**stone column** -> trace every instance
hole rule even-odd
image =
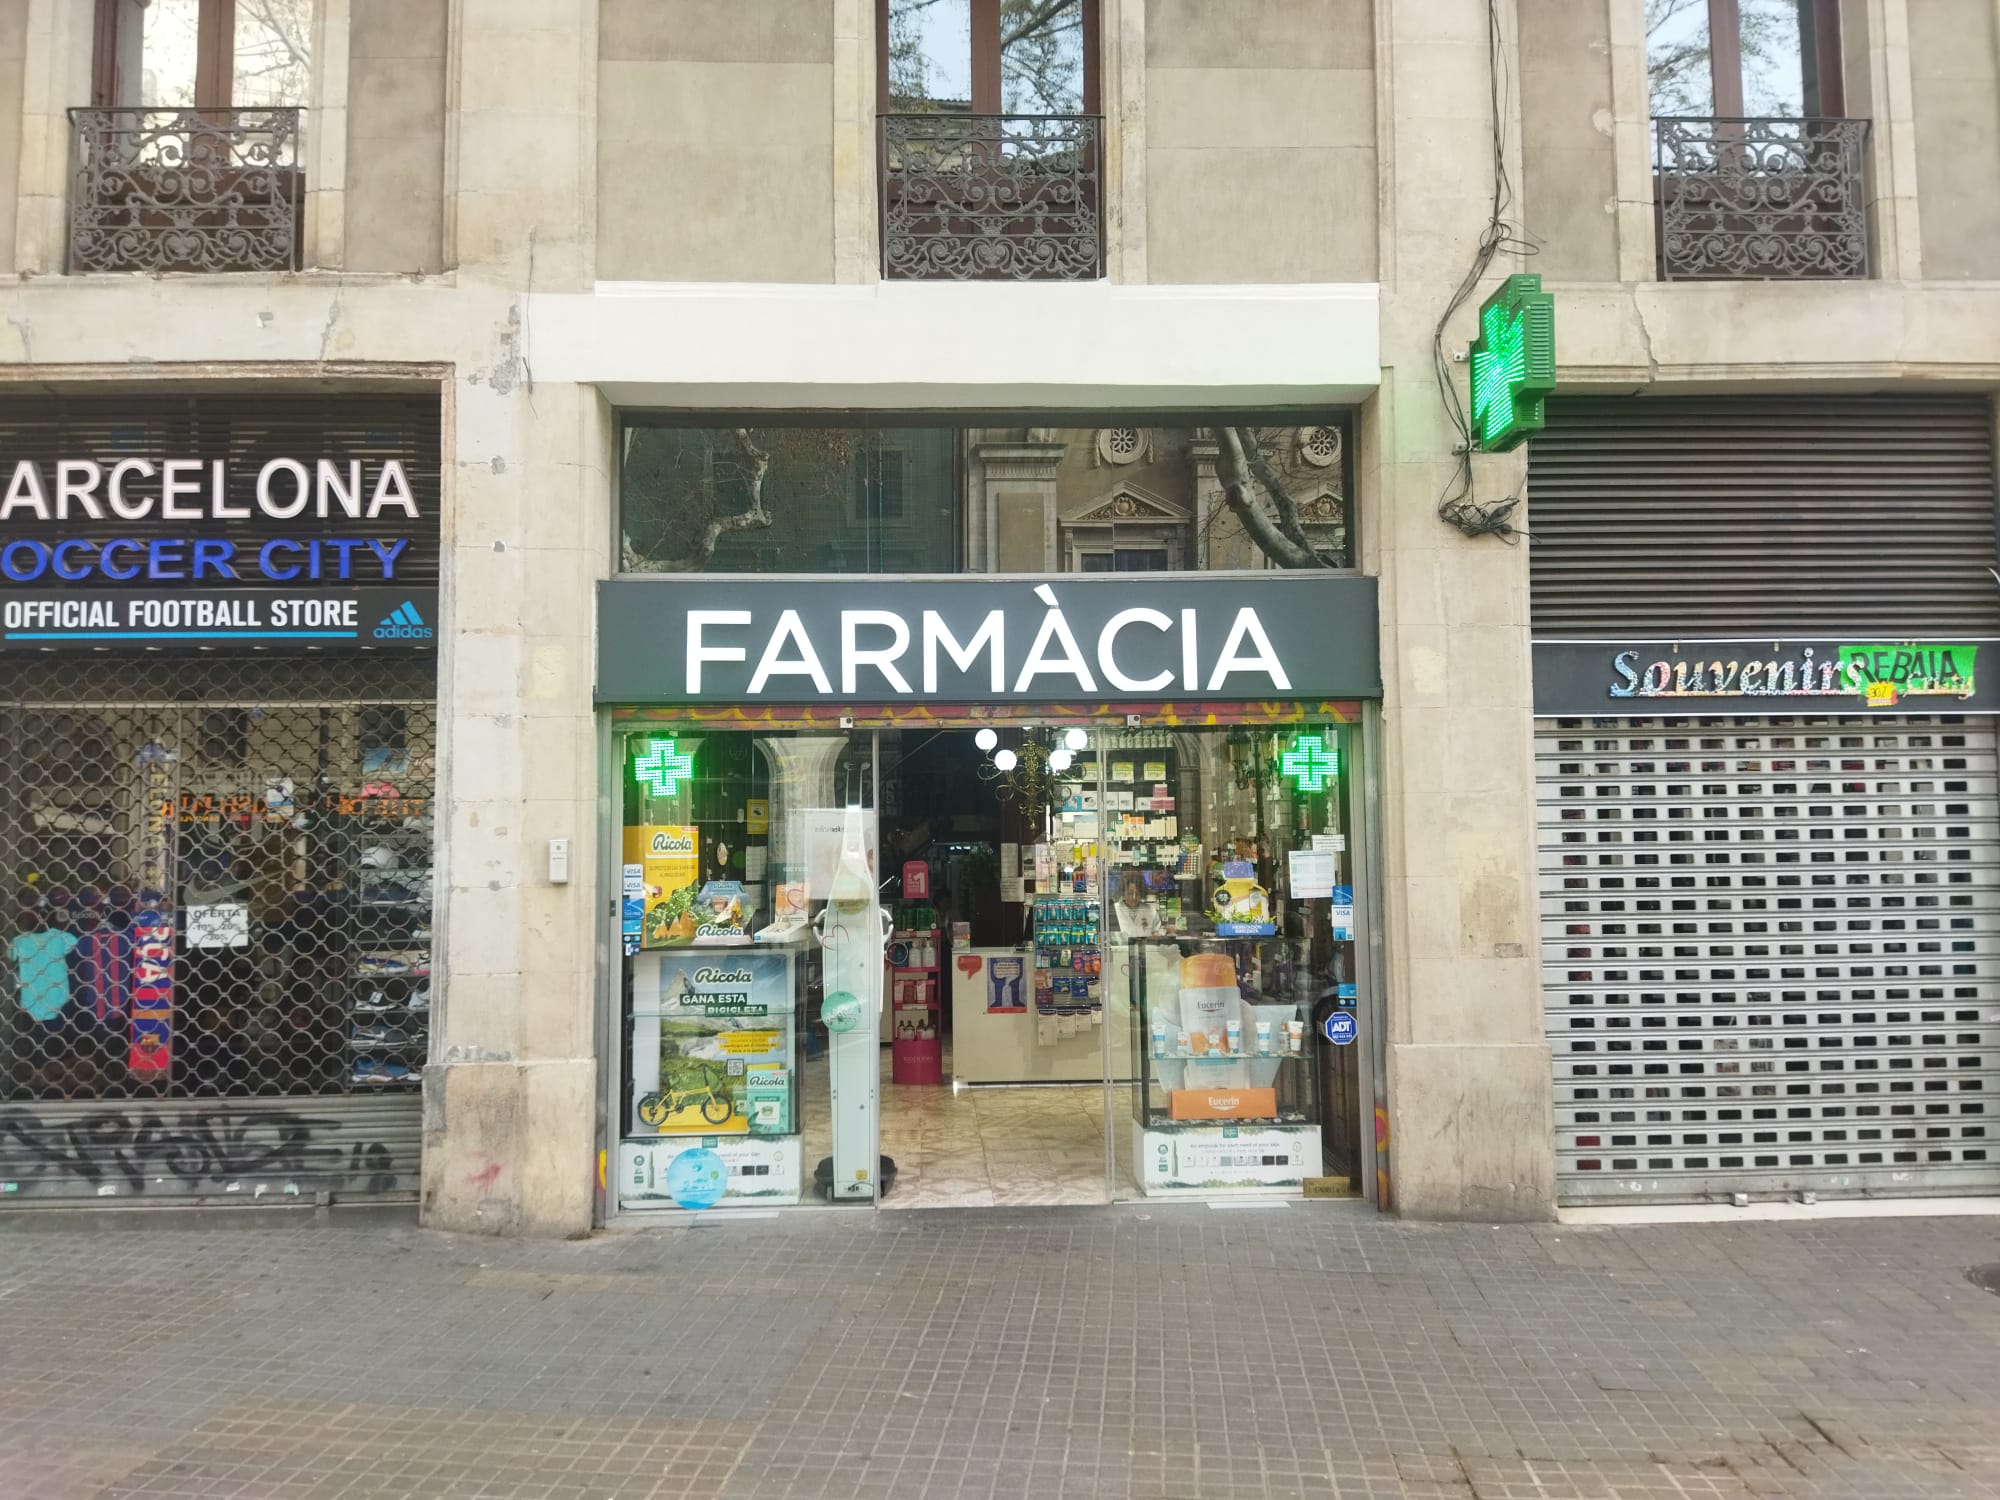
[[[27,274],[56,274],[63,270],[67,239],[66,213],[70,187],[71,130],[67,110],[90,104],[93,7],[84,0],[26,0],[27,19],[20,99],[19,162],[13,244],[14,269]]]
[[[608,572],[613,418],[596,392],[573,385],[537,384],[523,357],[523,292],[587,285],[595,214],[587,172],[594,155],[595,0],[484,0],[459,7],[452,43],[461,109],[452,171],[461,293],[492,298],[492,323],[457,365],[447,403],[446,616],[441,685],[442,799],[448,820],[440,858],[442,991],[425,1085],[424,1222],[443,1229],[571,1236],[589,1230],[595,1191],[596,1039],[599,874],[596,722],[592,702],[595,580]],[[548,842],[571,840],[570,881],[548,881]]]
[[[1430,343],[1437,318],[1470,263],[1490,198],[1491,133],[1486,0],[1384,0],[1378,8],[1378,113],[1394,147],[1383,155],[1384,385],[1362,417],[1363,565],[1382,576],[1383,841],[1388,1000],[1387,1077],[1394,1206],[1414,1217],[1505,1220],[1545,1218],[1553,1212],[1553,1087],[1539,985],[1526,548],[1488,537],[1468,540],[1434,513],[1457,462],[1430,368]],[[1479,497],[1489,500],[1522,492],[1526,460],[1519,454],[1474,460]],[[1463,349],[1473,337],[1477,303],[1513,265],[1501,263],[1448,330],[1447,344]],[[1512,4],[1502,2],[1503,34],[1518,35]],[[1508,122],[1511,152],[1519,121]]]

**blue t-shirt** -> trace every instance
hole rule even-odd
[[[59,1014],[69,999],[68,957],[78,944],[78,938],[65,931],[51,930],[18,934],[10,941],[9,954],[17,966],[20,1006],[33,1019],[46,1022]]]

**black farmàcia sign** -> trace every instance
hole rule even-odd
[[[841,579],[719,575],[606,581],[599,585],[597,698],[606,703],[826,704],[1312,700],[1380,696],[1377,594],[1373,578],[1304,571],[1292,573],[1017,576],[933,575]]]
[[[1537,641],[1533,647],[1535,712],[1542,716],[1711,716],[1784,713],[2000,713],[2000,641],[1941,635],[1897,640],[1880,632],[1857,632],[1848,636],[1800,638],[1570,641]]]

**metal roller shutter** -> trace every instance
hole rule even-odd
[[[0,1189],[11,1208],[61,1207],[104,1198],[127,1203],[274,1202],[327,1195],[336,1200],[414,1198],[420,1186],[421,1099],[413,1093],[378,1097],[309,1097],[285,1099],[123,1100],[49,1102],[30,1107],[0,1105]]]
[[[1548,430],[1532,441],[1529,467],[1532,615],[1538,637],[1588,637],[1607,632],[1675,638],[1891,628],[1898,638],[1934,630],[1989,635],[2000,629],[2000,593],[1986,567],[1994,558],[1996,488],[1992,405],[1985,396],[1751,398],[1735,395],[1715,398],[1578,398],[1548,402]]]
[[[1555,1068],[1559,1196],[1567,1203],[1721,1198],[1735,1192],[1913,1195],[2000,1191],[2000,1153],[1991,1130],[2000,1077],[2000,1014],[1992,979],[2000,957],[2000,819],[1993,721],[1951,717],[1796,717],[1732,720],[1543,720],[1536,739],[1545,1004]]]

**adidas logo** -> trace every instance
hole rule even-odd
[[[434,635],[433,629],[424,622],[412,601],[406,601],[381,620],[372,633],[376,639],[428,639]]]

